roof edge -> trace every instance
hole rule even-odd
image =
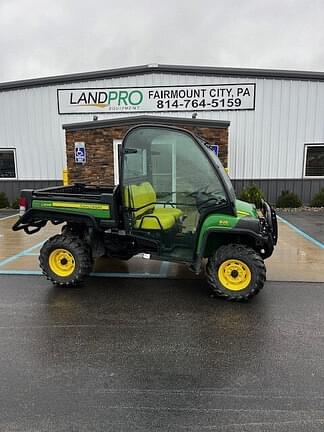
[[[195,118],[196,119],[188,118],[173,117],[149,115],[141,115],[137,116],[120,117],[113,119],[108,119],[75,123],[62,125],[62,129],[70,131],[95,129],[105,127],[115,127],[127,125],[141,124],[149,124],[184,125],[189,125],[198,127],[221,128],[228,128],[230,125],[230,121],[210,120]]]
[[[129,76],[138,74],[157,73],[170,73],[195,75],[234,76],[241,76],[253,78],[266,78],[296,80],[305,80],[324,81],[324,72],[268,69],[238,68],[201,66],[178,65],[155,64],[142,65],[104,70],[78,73],[54,76],[15,81],[0,83],[0,91],[5,91],[18,89],[51,85],[74,82],[78,82],[125,76]]]

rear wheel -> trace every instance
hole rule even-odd
[[[88,248],[79,238],[65,235],[55,235],[45,242],[41,249],[39,258],[40,266],[45,276],[55,284],[63,286],[70,286],[75,285],[80,282],[91,272],[92,266],[91,254]]]
[[[255,252],[252,248],[246,246],[234,244],[229,244],[219,248],[213,256],[209,258],[206,269],[208,282],[215,294],[229,300],[235,301],[246,300],[254,296],[263,288],[266,277],[266,269],[263,260],[260,255]]]

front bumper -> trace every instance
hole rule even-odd
[[[278,226],[276,213],[269,203],[263,200],[262,199],[261,208],[261,212],[262,212],[265,223],[264,222],[264,227],[269,235],[270,235],[272,239],[273,245],[276,245],[278,240]]]

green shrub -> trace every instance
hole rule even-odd
[[[0,208],[4,208],[9,207],[9,202],[7,197],[5,193],[4,192],[0,192]]]
[[[244,201],[255,204],[257,208],[261,208],[261,201],[264,197],[264,195],[261,189],[257,186],[253,184],[247,188],[243,189],[241,193],[239,198],[243,201]]]
[[[294,193],[289,191],[282,191],[277,200],[276,206],[279,208],[297,208],[302,206],[302,202],[298,196]]]
[[[18,198],[12,202],[11,207],[14,209],[19,209],[19,198]]]
[[[324,188],[323,188],[316,194],[315,194],[312,200],[310,205],[313,207],[324,207]]]

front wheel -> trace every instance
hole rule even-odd
[[[260,255],[251,248],[243,245],[233,244],[221,246],[213,256],[209,258],[206,269],[208,282],[215,294],[228,300],[233,301],[237,301],[246,300],[254,296],[263,288],[266,277],[266,269],[263,260]]]
[[[40,251],[39,262],[44,275],[56,285],[67,286],[77,285],[80,282],[91,272],[92,266],[91,254],[88,248],[78,237],[73,237],[62,234],[53,236],[45,242]]]

